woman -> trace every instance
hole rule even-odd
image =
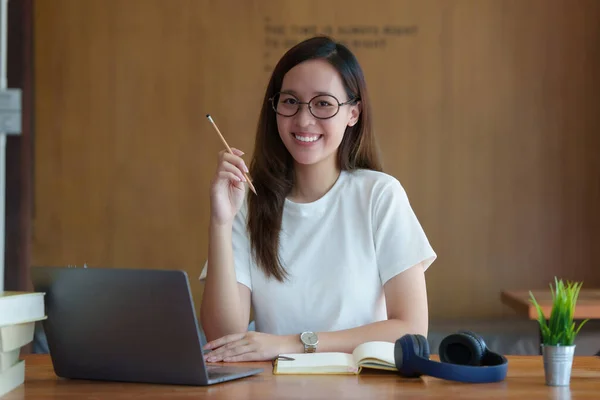
[[[353,54],[344,46],[324,37],[307,39],[290,49],[275,67],[264,97],[256,135],[255,151],[249,171],[241,157],[244,153],[236,148],[233,155],[221,151],[216,173],[211,185],[211,208],[208,261],[200,277],[206,281],[199,315],[208,341],[206,348],[212,350],[206,357],[209,362],[270,360],[283,353],[342,351],[350,352],[361,343],[374,340],[393,341],[407,333],[428,334],[428,308],[424,272],[437,257],[409,204],[406,193],[397,179],[382,172],[372,131],[369,99],[362,70]],[[247,190],[243,172],[249,172],[258,195]],[[247,330],[251,306],[255,312],[256,332]]]

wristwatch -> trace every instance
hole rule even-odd
[[[300,339],[304,346],[304,352],[307,353],[313,353],[317,351],[318,338],[317,334],[313,332],[307,331],[308,332],[304,332],[300,335]]]

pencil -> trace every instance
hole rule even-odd
[[[220,138],[230,154],[234,154],[230,147],[223,136],[215,123],[210,115],[211,114],[206,114],[206,116],[213,126],[218,134]],[[242,171],[243,174],[251,190],[257,195],[256,189],[254,187],[248,175],[247,175],[245,171]]]

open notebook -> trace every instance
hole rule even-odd
[[[359,374],[363,368],[367,368],[392,371],[396,371],[394,356],[394,343],[378,341],[374,341],[364,343],[356,347],[352,354],[335,352],[315,353],[287,354],[282,354],[274,361],[273,374]]]

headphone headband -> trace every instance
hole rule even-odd
[[[508,364],[507,358],[488,349],[483,340],[479,335],[469,331],[462,331],[446,337],[441,343],[439,351],[441,362],[434,361],[429,359],[429,351],[427,339],[421,335],[405,335],[395,342],[395,362],[400,375],[416,377],[426,375],[442,379],[468,383],[490,383],[505,380]]]
[[[499,356],[505,360],[501,364],[485,366],[485,365],[480,366],[460,365],[440,362],[426,359],[420,356],[416,356],[411,362],[411,367],[420,372],[421,374],[436,377],[442,379],[468,383],[485,383],[498,382],[505,379],[507,370],[507,360],[503,356]]]

